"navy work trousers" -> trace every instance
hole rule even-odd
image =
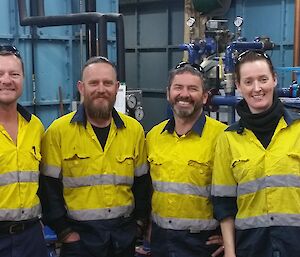
[[[116,218],[116,219],[96,221],[78,222],[73,221],[72,229],[79,233],[81,240],[76,242],[69,243],[65,243],[62,245],[60,257],[134,257],[137,228],[136,222],[131,218]]]
[[[187,230],[185,231],[166,229],[161,228],[152,221],[151,244],[151,249],[152,257],[210,257],[213,252],[220,247],[217,245],[206,245],[206,242],[210,236],[219,234],[219,231],[202,231],[199,233],[192,233]],[[222,257],[222,254],[218,256]]]
[[[46,257],[48,256],[46,244],[43,234],[42,229],[40,222],[36,222],[31,226],[27,228],[23,231],[18,233],[13,234],[3,233],[0,232],[0,256],[3,257]]]
[[[237,257],[300,257],[300,227],[282,226],[272,226],[274,227],[261,228],[242,230],[236,230],[236,253]]]

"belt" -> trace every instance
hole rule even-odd
[[[39,221],[38,217],[34,219],[29,220],[14,222],[15,221],[9,222],[0,222],[0,234],[9,234],[11,235],[20,233],[31,227]]]

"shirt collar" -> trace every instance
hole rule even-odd
[[[18,104],[17,105],[17,110],[27,122],[30,122],[32,114],[29,113],[22,105]]]
[[[204,128],[204,126],[206,122],[206,117],[203,111],[202,112],[198,120],[196,121],[191,130],[192,131],[196,133],[200,136],[201,136]],[[168,131],[168,133],[173,134],[175,130],[175,122],[174,115],[173,117],[169,119],[167,123],[163,129],[161,133],[165,132],[163,131]]]
[[[288,126],[294,121],[296,120],[300,120],[300,113],[290,110],[286,108],[284,108],[284,119],[286,122]]]
[[[70,122],[71,123],[73,123],[78,122],[83,124],[86,129],[87,121],[87,117],[85,111],[84,104],[80,104],[77,111],[76,112]],[[125,125],[123,121],[117,111],[113,107],[112,113],[112,117],[117,128],[119,129],[125,127]]]

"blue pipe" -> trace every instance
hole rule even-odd
[[[179,49],[183,50],[187,50],[188,52],[188,62],[191,63],[196,63],[196,59],[197,61],[199,58],[199,54],[200,46],[198,44],[190,43],[188,44],[181,44],[179,45]]]
[[[212,97],[211,101],[212,105],[217,105],[217,106],[221,105],[230,106],[235,106],[241,98],[239,98],[236,96],[229,95],[225,96],[216,95]]]
[[[262,49],[264,48],[264,44],[261,42],[242,42],[234,41],[228,46],[227,47],[225,53],[225,62],[224,60],[225,68],[225,73],[233,73],[234,71],[234,59],[233,54],[234,50],[243,51],[241,50],[256,49]]]
[[[211,104],[214,105],[218,106],[221,105],[230,106],[234,106],[243,98],[238,96],[230,95],[222,96],[218,95],[214,95],[211,100]],[[293,92],[292,93],[290,88],[278,88],[280,89],[276,89],[276,90],[278,97],[293,98],[297,98],[297,97]],[[294,102],[297,104],[299,104],[299,100],[296,99]],[[293,101],[292,99],[291,103],[293,103]]]

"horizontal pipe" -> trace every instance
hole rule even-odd
[[[20,25],[23,26],[30,26],[35,25],[39,27],[59,26],[66,25],[76,25],[81,24],[98,23],[100,18],[104,16],[107,22],[115,22],[119,19],[122,14],[112,13],[104,13],[106,14],[92,12],[89,12],[85,13],[81,13],[69,14],[58,16],[45,16],[23,17],[25,18],[20,17]]]
[[[32,26],[45,27],[54,26],[69,25],[88,24],[95,23],[99,24],[98,28],[99,46],[99,54],[107,57],[107,22],[112,22],[116,23],[116,27],[117,37],[116,41],[117,45],[117,64],[118,78],[121,82],[125,82],[125,48],[123,15],[116,13],[104,13],[90,12],[82,13],[70,14],[55,16],[40,16],[28,17],[26,7],[26,1],[22,0],[18,0],[19,10],[19,18],[21,26]],[[39,0],[38,5],[38,14],[44,14],[44,7],[42,1],[43,0]]]

